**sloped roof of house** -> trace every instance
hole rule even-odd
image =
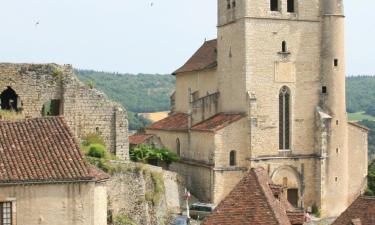
[[[8,121],[0,121],[0,184],[46,183],[73,182],[80,181],[101,181],[109,178],[109,176],[103,172],[88,164],[84,159],[84,157],[73,135],[62,117],[47,117],[43,118],[31,119],[12,122]]]
[[[214,68],[217,66],[217,41],[215,38],[214,40],[206,41],[204,43],[187,62],[181,67],[172,74],[175,75],[179,73],[196,71],[201,70],[207,69]]]
[[[136,134],[129,136],[129,144],[136,145],[138,145],[146,143],[149,139],[153,137],[155,135],[149,134]]]
[[[233,114],[228,114],[222,113],[214,116],[197,124],[193,125],[191,129],[198,131],[208,131],[212,132],[217,131],[224,128],[229,125],[243,118],[245,115],[241,113]],[[159,130],[176,131],[186,131],[188,128],[188,115],[185,113],[174,113],[166,118],[155,123],[147,127],[147,129]]]
[[[295,224],[303,224],[304,220],[304,216],[303,212],[295,211],[289,211],[290,204],[285,204],[286,201],[281,193],[277,199],[274,195],[277,190],[281,191],[282,187],[270,186],[271,182],[265,170],[261,168],[257,169],[252,169],[240,182],[233,190],[204,221],[201,225],[215,225],[217,224],[224,225],[286,225]],[[291,218],[288,217],[288,213],[290,213]]]
[[[354,224],[367,225],[374,225],[375,223],[375,197],[370,197],[362,196],[357,199],[352,204],[349,208],[340,215],[332,225],[350,225]]]

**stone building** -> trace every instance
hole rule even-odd
[[[218,31],[216,40],[206,41],[198,51],[179,69],[174,74],[176,78],[176,91],[171,97],[173,111],[169,117],[146,128],[148,134],[153,134],[159,137],[164,145],[180,154],[182,161],[172,166],[174,170],[186,177],[188,185],[193,193],[203,201],[218,203],[226,196],[241,179],[249,168],[262,167],[266,169],[273,182],[286,187],[287,198],[294,206],[304,208],[316,206],[322,211],[323,216],[337,216],[366,188],[367,166],[367,145],[368,130],[358,124],[348,123],[345,98],[345,78],[344,13],[343,0],[218,0]]]
[[[86,162],[75,138],[62,117],[49,117],[12,122],[0,121],[0,224],[5,225],[73,225],[102,225],[107,224],[107,195],[106,182],[110,177]]]
[[[87,85],[81,83],[75,75],[73,68],[69,65],[60,66],[53,64],[14,64],[2,63],[0,66],[0,89],[1,109],[6,110],[13,110],[22,113],[27,118],[37,118],[43,116],[51,116],[64,115],[66,121],[76,137],[80,138],[90,133],[97,133],[102,136],[111,152],[115,154],[122,159],[128,159],[128,127],[127,114],[124,108],[120,105],[111,101],[102,93]]]

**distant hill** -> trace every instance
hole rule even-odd
[[[150,121],[139,115],[137,113],[168,111],[170,104],[170,99],[169,97],[173,92],[175,88],[175,78],[171,75],[149,74],[125,74],[101,72],[90,70],[75,70],[76,74],[83,82],[93,86],[104,92],[112,99],[122,104],[129,111],[129,127],[132,131],[138,129],[146,125]]]

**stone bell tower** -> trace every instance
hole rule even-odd
[[[295,206],[304,207],[318,206],[328,215],[338,215],[347,205],[349,188],[348,177],[350,173],[348,169],[348,124],[346,112],[345,93],[344,15],[343,0],[218,0],[218,44],[217,48],[218,60],[217,72],[221,111],[226,113],[239,112],[248,114],[248,139],[249,145],[247,151],[249,166],[268,168],[269,174],[273,181],[287,188],[289,199]],[[323,128],[318,125],[320,118],[324,121]]]

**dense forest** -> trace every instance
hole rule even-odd
[[[137,75],[101,72],[90,70],[76,70],[75,72],[81,80],[89,86],[95,87],[105,93],[112,99],[120,103],[128,110],[129,120],[129,129],[135,130],[145,126],[150,121],[137,114],[139,113],[148,112],[169,111],[170,100],[169,96],[173,93],[175,85],[175,78],[170,75],[161,75],[157,74],[153,75],[149,74],[139,74]]]
[[[355,76],[347,78],[347,110],[352,113],[357,112],[364,111],[367,115],[375,116],[375,76]]]

